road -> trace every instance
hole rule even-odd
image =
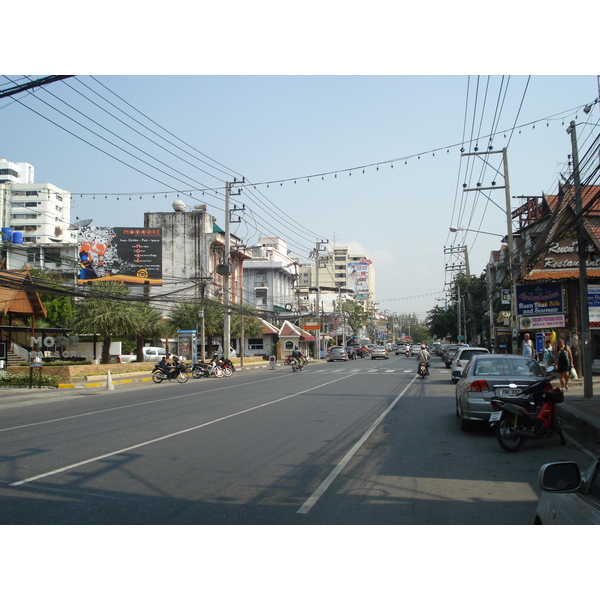
[[[415,377],[416,360],[392,354],[389,360],[313,363],[297,374],[285,367],[239,372],[227,379],[190,380],[186,383],[138,384],[113,391],[101,389],[67,390],[55,400],[0,407],[0,524],[395,524],[532,524],[538,496],[537,475],[541,464],[557,460],[576,460],[583,468],[591,462],[588,454],[574,439],[562,448],[555,439],[526,444],[521,452],[510,454],[503,452],[487,427],[461,433],[454,406],[454,386],[440,358],[432,358],[432,375],[424,380]]]

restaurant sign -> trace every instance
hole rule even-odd
[[[537,264],[534,270],[542,270],[546,271],[570,269],[579,269],[578,241],[574,238],[564,238],[551,244],[544,255]],[[586,268],[600,268],[600,258],[594,245],[591,244],[586,247],[586,253],[589,258],[586,262]]]

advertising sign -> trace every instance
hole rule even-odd
[[[589,318],[589,326],[593,328],[600,328],[600,286],[594,285],[588,285],[588,296]]]
[[[548,329],[565,328],[565,318],[562,314],[560,315],[539,316],[523,317],[520,318],[520,330],[537,329]]]
[[[302,328],[307,331],[312,330],[320,330],[320,321],[317,319],[304,319],[303,322]]]
[[[85,227],[78,230],[78,243],[80,266],[78,281],[81,284],[96,280],[118,280],[130,283],[158,285],[162,284],[162,244],[161,229],[102,227]]]
[[[564,312],[562,292],[562,288],[561,284],[532,284],[528,285],[516,285],[516,311],[518,316],[556,315]]]
[[[361,262],[348,263],[347,268],[347,286],[355,291],[355,296],[356,300],[369,299],[369,283],[368,272],[370,261],[366,258]]]

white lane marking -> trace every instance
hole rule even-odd
[[[348,452],[320,485],[298,510],[296,514],[307,514],[310,510],[327,490],[339,474],[365,442],[371,434],[393,408],[410,387],[417,377],[416,374],[400,394],[395,399],[390,405],[376,420],[367,430],[356,444]]]
[[[60,473],[94,462],[113,456],[168,439],[203,428],[253,411],[262,408],[272,405],[338,382],[354,375],[350,374],[327,383],[322,384],[302,391],[237,412],[202,424],[153,439],[131,446],[75,463],[60,468],[9,484],[14,487]]]

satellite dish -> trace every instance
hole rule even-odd
[[[74,223],[70,226],[70,229],[78,229],[86,227],[90,225],[93,220],[94,219],[87,219],[83,220],[79,220]]]

